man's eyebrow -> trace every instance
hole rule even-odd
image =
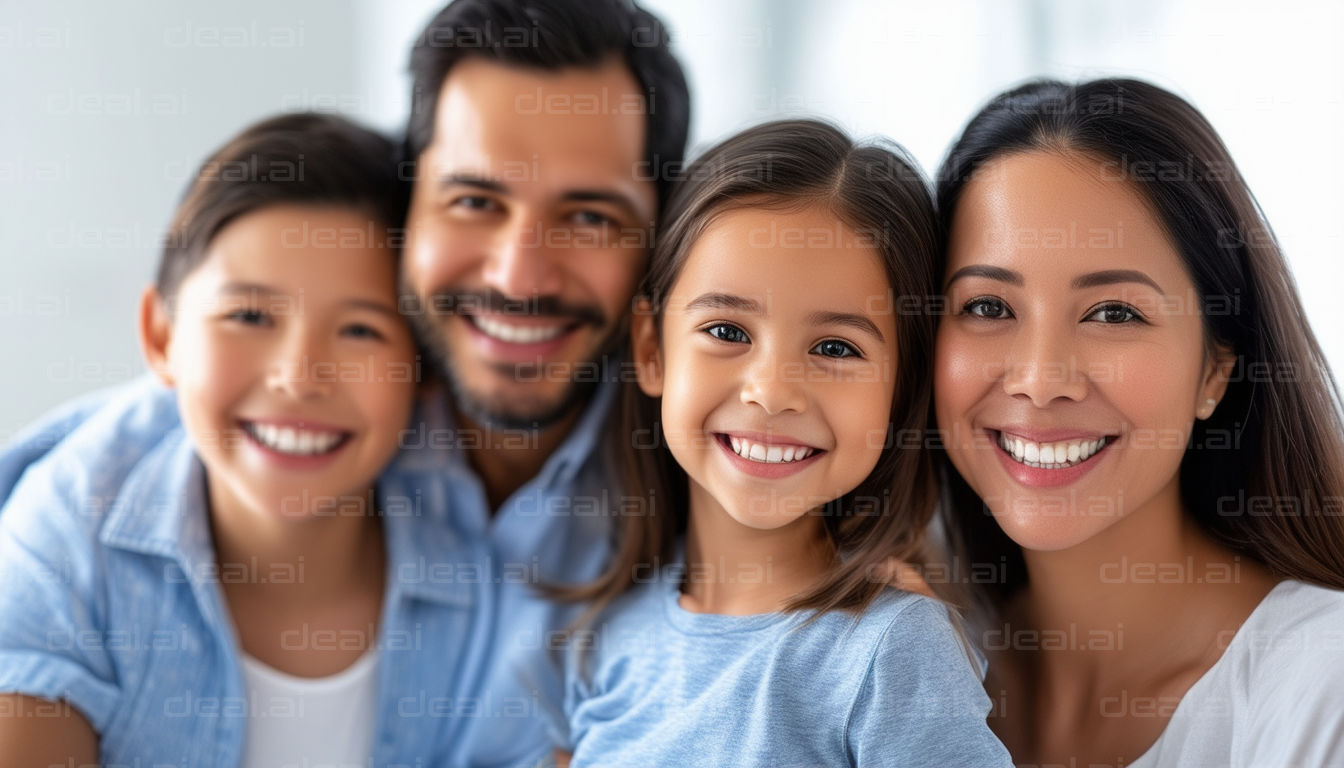
[[[838,325],[847,327],[870,334],[880,342],[885,343],[885,338],[878,327],[868,318],[860,314],[840,312],[816,311],[808,315],[808,321],[814,325]]]
[[[944,290],[960,278],[976,276],[1007,283],[1016,286],[1024,285],[1024,277],[1019,273],[1005,268],[988,265],[970,265],[955,272],[945,283]]]
[[[1165,293],[1158,284],[1144,273],[1136,270],[1105,270],[1081,275],[1072,281],[1071,286],[1076,289],[1081,289],[1123,283],[1138,283],[1148,285],[1161,293]]]
[[[460,172],[443,175],[439,180],[439,188],[445,188],[457,184],[464,185],[501,194],[508,194],[508,188],[499,181],[474,173]]]
[[[688,312],[703,309],[729,309],[745,314],[760,314],[761,306],[759,302],[750,298],[724,293],[706,293],[697,297],[686,304],[684,311]]]

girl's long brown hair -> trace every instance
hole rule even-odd
[[[1103,79],[1071,85],[1055,81],[1035,82],[1001,94],[973,118],[952,148],[939,176],[938,203],[941,232],[946,238],[961,192],[977,170],[997,157],[1033,150],[1076,152],[1103,158],[1112,172],[1135,183],[1156,209],[1196,287],[1207,341],[1227,345],[1238,358],[1224,397],[1211,419],[1197,421],[1180,468],[1181,498],[1188,512],[1203,529],[1225,545],[1266,565],[1279,576],[1344,590],[1344,428],[1338,387],[1308,322],[1282,250],[1222,141],[1207,120],[1190,103],[1157,86],[1130,79]],[[1027,582],[1021,550],[994,522],[983,503],[941,452],[937,456],[945,483],[949,536],[964,564],[1008,562],[1007,578],[977,587],[984,608],[993,611]],[[945,268],[946,252],[942,247],[939,272]]]
[[[922,299],[935,294],[937,227],[928,183],[898,146],[857,144],[836,127],[810,120],[778,121],[750,129],[712,148],[688,168],[672,194],[650,268],[636,298],[650,301],[660,333],[663,307],[695,241],[718,215],[745,207],[784,211],[821,206],[874,246],[882,259],[888,286],[864,286],[875,294],[889,288],[888,305],[896,317],[895,391],[886,442],[873,472],[854,490],[819,511],[836,554],[835,564],[821,581],[789,602],[788,610],[862,610],[890,580],[890,561],[922,562],[922,538],[937,500],[931,460],[921,441],[931,398],[931,371],[935,318],[923,309]],[[567,597],[592,600],[589,619],[633,585],[636,569],[671,561],[678,537],[687,529],[688,479],[664,443],[659,400],[645,396],[632,377],[626,377],[607,459],[620,469],[624,509],[639,511],[616,516],[617,553],[609,568],[594,583],[564,592]]]

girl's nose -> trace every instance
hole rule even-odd
[[[747,371],[740,394],[743,404],[753,404],[761,407],[771,416],[789,411],[799,413],[806,411],[807,399],[803,385],[802,374],[789,374],[777,355],[760,354]]]
[[[333,382],[336,376],[335,364],[324,360],[322,345],[305,333],[300,332],[292,335],[278,352],[269,369],[266,383],[271,390],[298,400],[310,400],[323,398],[331,394]]]

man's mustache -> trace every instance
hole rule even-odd
[[[429,296],[429,312],[436,315],[455,314],[494,313],[522,317],[567,319],[600,327],[606,325],[607,318],[599,306],[588,304],[571,304],[554,295],[520,298],[507,296],[499,291],[447,289]]]

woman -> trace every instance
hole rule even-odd
[[[1344,516],[1344,434],[1335,384],[1307,322],[1282,253],[1224,146],[1206,120],[1187,102],[1155,86],[1131,80],[1100,80],[1073,86],[1045,81],[1004,93],[973,119],[951,151],[940,176],[938,203],[947,240],[942,271],[946,308],[936,347],[935,420],[944,439],[948,534],[978,594],[979,640],[991,658],[992,725],[1019,763],[1098,765],[1337,765],[1344,761]]]

